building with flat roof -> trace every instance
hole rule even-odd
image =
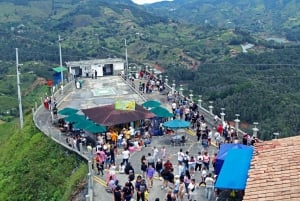
[[[99,77],[113,75],[118,75],[122,73],[124,73],[125,63],[126,62],[122,59],[118,58],[110,58],[106,59],[102,59],[88,60],[74,61],[66,62],[67,67],[71,76],[76,77],[94,77],[96,74],[98,78]]]

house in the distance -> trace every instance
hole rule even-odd
[[[102,59],[88,60],[74,61],[66,62],[67,67],[71,76],[76,77],[94,77],[96,73],[98,78],[99,77],[113,75],[118,75],[124,72],[125,61],[123,59],[115,58],[110,58],[106,59]]]

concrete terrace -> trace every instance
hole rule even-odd
[[[135,100],[139,105],[147,100],[152,99],[161,101],[163,106],[167,108],[170,108],[166,95],[162,95],[157,91],[147,94],[142,94],[132,87],[131,83],[124,81],[120,76],[109,76],[107,77],[100,77],[97,79],[83,78],[83,87],[80,89],[76,89],[74,81],[65,85],[63,92],[57,92],[55,96],[57,100],[59,110],[68,107],[83,109],[102,105],[111,104],[117,99],[128,100]],[[184,132],[188,139],[187,144],[183,147],[170,145],[170,136],[153,137],[152,143],[150,147],[145,147],[141,152],[134,152],[131,156],[130,160],[137,174],[141,173],[140,170],[140,159],[142,155],[147,155],[148,152],[152,153],[153,146],[160,148],[165,145],[167,151],[167,155],[170,157],[174,167],[174,175],[177,175],[177,157],[176,155],[180,148],[182,148],[184,152],[188,150],[190,154],[195,156],[202,149],[201,144],[197,142],[193,131]],[[42,106],[34,109],[34,120],[36,125],[39,129],[58,143],[70,150],[75,152],[80,155],[88,161],[90,160],[90,156],[88,155],[85,147],[80,151],[71,148],[66,144],[65,139],[66,138],[51,122],[51,113]],[[93,181],[90,181],[88,187],[89,192],[87,193],[86,200],[93,200],[97,201],[106,200],[112,200],[112,194],[106,192],[105,187],[106,182],[105,177],[96,175],[94,173],[89,166],[90,171],[89,178],[93,178]],[[149,201],[151,201],[158,197],[161,201],[165,198],[166,191],[160,189],[162,181],[155,179],[153,188],[150,188]],[[198,200],[207,200],[204,195],[204,188],[200,187],[197,191]],[[125,181],[127,181],[127,175],[123,174],[118,174],[117,177],[121,185],[124,185]],[[205,110],[203,113],[208,120],[214,119],[212,115],[209,116],[209,112]],[[208,149],[211,156],[216,152],[216,148],[212,146]],[[200,183],[200,172],[195,173],[196,182]],[[121,155],[116,156],[116,163],[119,164],[121,160]],[[135,86],[138,86],[139,80],[135,80]]]

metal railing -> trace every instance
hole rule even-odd
[[[81,143],[79,144],[80,148],[80,151],[75,148],[69,146],[63,138],[61,133],[58,129],[53,126],[53,116],[51,111],[47,111],[44,107],[43,97],[41,97],[41,102],[40,106],[36,101],[33,109],[32,107],[33,116],[33,120],[36,127],[55,142],[59,144],[70,151],[74,152],[79,155],[88,162],[88,166],[87,183],[88,183],[87,190],[87,194],[85,195],[86,201],[94,201],[94,188],[93,177],[94,173],[92,169],[92,161],[90,156],[85,154],[84,148]],[[62,88],[55,87],[56,91],[54,92],[53,97],[55,97],[57,102],[57,107],[61,104],[66,94],[70,93],[75,87],[73,79]],[[46,118],[46,122],[43,121],[42,118]]]

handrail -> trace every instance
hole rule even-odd
[[[41,96],[41,103],[38,107],[38,103],[35,103],[35,108],[32,109],[33,113],[33,121],[36,127],[47,136],[53,140],[53,141],[69,150],[70,151],[74,152],[80,156],[88,162],[88,176],[87,174],[88,191],[85,197],[86,197],[86,201],[93,201],[94,199],[93,175],[92,166],[92,162],[90,157],[84,154],[82,144],[80,144],[80,151],[69,146],[65,142],[62,138],[62,134],[52,127],[52,116],[51,112],[50,111],[47,115],[47,120],[48,122],[50,118],[51,120],[51,121],[48,125],[44,122],[43,122],[39,119],[39,115],[43,115],[43,112],[45,109],[42,102],[43,98]],[[70,93],[69,92],[74,89],[74,86],[71,79],[70,83],[69,81],[62,89],[55,88],[57,89],[53,95],[56,99],[58,107],[62,102],[65,96],[66,92]]]

